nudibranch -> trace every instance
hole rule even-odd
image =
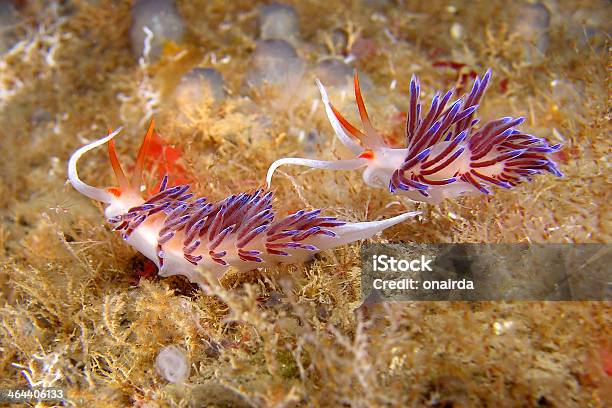
[[[453,94],[450,90],[441,97],[439,92],[434,95],[428,113],[423,115],[420,101],[420,83],[414,74],[410,84],[410,99],[405,131],[407,148],[393,148],[387,145],[371,123],[361,93],[357,71],[354,76],[355,97],[364,131],[358,129],[345,119],[330,102],[326,89],[320,81],[316,80],[328,118],[338,138],[357,157],[347,160],[327,161],[298,158],[283,158],[274,162],[268,170],[267,181],[269,187],[274,172],[279,166],[291,164],[324,169],[347,170],[365,167],[363,178],[365,183],[373,187],[387,188],[393,193],[400,193],[415,201],[438,203],[444,199],[471,194],[491,194],[490,187],[495,186],[511,189],[525,180],[531,181],[532,176],[547,171],[557,176],[562,177],[550,155],[559,150],[561,145],[549,145],[546,140],[527,134],[516,129],[525,118],[503,117],[480,126],[475,113],[490,80],[491,74],[489,69],[482,78],[477,77],[470,92],[446,107]]]
[[[301,262],[310,258],[317,252],[371,237],[385,229],[415,216],[419,212],[409,212],[384,220],[353,223],[345,222],[333,217],[321,215],[321,210],[301,210],[282,218],[277,218],[272,206],[273,193],[259,189],[253,192],[237,194],[216,202],[208,202],[206,198],[195,198],[188,183],[169,187],[167,175],[163,177],[158,192],[145,199],[140,192],[144,162],[153,132],[153,121],[140,148],[133,173],[128,180],[117,157],[113,139],[122,129],[117,129],[100,139],[81,147],[70,158],[68,164],[69,181],[75,189],[89,198],[108,204],[105,210],[105,217],[115,230],[120,232],[127,243],[158,265],[160,276],[184,275],[192,282],[204,286],[203,270],[211,271],[219,278],[231,267],[244,271],[271,264]],[[93,187],[80,180],[77,171],[77,164],[82,155],[108,142],[110,161],[119,186],[105,189]]]

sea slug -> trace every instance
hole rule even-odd
[[[68,163],[68,179],[75,189],[89,198],[106,203],[105,216],[114,229],[121,232],[126,242],[152,261],[158,266],[160,276],[185,275],[191,282],[206,286],[202,270],[212,271],[219,278],[231,267],[244,271],[281,262],[291,263],[305,261],[320,251],[370,237],[387,228],[415,216],[419,212],[410,212],[380,221],[349,223],[327,216],[321,216],[321,210],[302,210],[278,219],[272,208],[273,193],[262,189],[230,196],[217,202],[208,202],[206,198],[195,198],[188,183],[169,187],[167,175],[163,177],[158,192],[145,199],[140,192],[141,176],[147,152],[153,133],[153,121],[141,145],[131,179],[127,178],[117,157],[113,139],[122,129],[116,129],[105,137],[85,145],[72,154]],[[105,189],[93,187],[80,180],[77,171],[77,164],[82,155],[108,142],[109,158],[119,186]]]
[[[481,80],[477,77],[470,92],[446,107],[454,92],[448,91],[441,98],[439,93],[434,94],[428,114],[422,114],[419,80],[413,75],[410,85],[410,99],[406,125],[406,148],[392,148],[385,143],[370,121],[361,93],[357,71],[354,76],[354,85],[357,105],[364,130],[359,130],[345,119],[331,104],[324,86],[317,80],[318,85],[328,118],[338,138],[356,155],[355,159],[331,161],[314,160],[299,158],[282,158],[274,162],[268,170],[267,181],[269,187],[274,171],[280,166],[288,164],[335,170],[347,170],[365,167],[363,178],[365,183],[373,187],[387,188],[393,193],[400,193],[415,201],[438,203],[444,199],[470,194],[490,194],[490,185],[510,189],[526,180],[531,181],[531,176],[547,171],[557,176],[563,176],[549,156],[560,149],[560,144],[550,145],[543,139],[527,134],[516,129],[525,119],[508,117],[491,121],[478,128],[479,119],[475,117],[477,108],[492,75],[488,70]]]

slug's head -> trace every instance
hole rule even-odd
[[[375,151],[384,146],[384,142],[382,138],[373,126],[367,112],[360,88],[359,78],[356,69],[354,75],[354,82],[355,98],[363,128],[363,131],[354,126],[346,119],[342,115],[331,103],[326,90],[322,83],[317,78],[316,82],[321,94],[322,100],[324,104],[327,116],[336,134],[341,142],[360,158],[371,159],[375,155]]]
[[[111,132],[105,137],[88,144],[77,150],[70,158],[68,164],[68,178],[73,187],[82,194],[92,199],[109,204],[105,211],[106,218],[113,217],[126,212],[130,208],[140,204],[144,201],[139,192],[142,181],[142,173],[147,152],[153,134],[154,126],[154,120],[151,123],[140,148],[133,172],[129,179],[125,174],[119,161],[115,148],[113,139],[123,128],[118,128]],[[87,184],[80,180],[77,170],[77,164],[82,155],[106,143],[108,144],[108,150],[110,161],[118,183],[118,186],[103,189],[94,187]]]
[[[378,180],[386,171],[384,163],[388,160],[391,149],[387,146],[380,135],[373,126],[367,112],[361,91],[357,71],[354,72],[354,80],[355,98],[363,128],[362,131],[348,121],[330,102],[327,91],[321,82],[317,78],[316,83],[319,89],[328,119],[338,139],[355,155],[353,159],[332,161],[326,161],[295,158],[283,158],[276,161],[270,166],[267,176],[268,187],[270,185],[274,171],[280,166],[290,164],[316,168],[336,170],[349,170],[367,167],[364,176],[366,183],[377,186]]]

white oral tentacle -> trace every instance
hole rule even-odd
[[[80,180],[77,170],[77,164],[82,155],[106,143],[115,137],[122,130],[121,126],[105,137],[88,144],[78,149],[70,158],[68,164],[68,178],[73,187],[82,194],[92,199],[106,203],[111,203],[114,198],[112,194],[103,189],[97,188],[89,185]]]
[[[283,158],[276,161],[269,167],[266,178],[268,187],[270,187],[272,178],[275,171],[278,167],[289,164],[294,165],[298,165],[313,168],[339,170],[354,170],[366,166],[369,160],[360,158],[345,160],[327,161],[297,158]]]

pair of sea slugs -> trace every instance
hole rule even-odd
[[[321,215],[321,210],[301,210],[284,217],[278,217],[272,207],[273,193],[262,189],[248,193],[235,194],[216,202],[194,197],[188,184],[168,186],[168,175],[161,181],[159,191],[146,199],[140,193],[144,162],[153,133],[153,121],[140,148],[133,173],[129,179],[123,171],[115,150],[113,139],[122,129],[116,129],[103,138],[81,147],[70,158],[68,164],[69,181],[76,190],[90,198],[106,203],[105,216],[114,229],[120,232],[128,243],[158,266],[160,276],[184,275],[192,282],[204,285],[203,271],[212,271],[219,279],[230,266],[242,271],[280,262],[300,262],[311,258],[314,253],[366,238],[418,214],[410,212],[379,221],[352,223]],[[406,124],[406,148],[393,148],[387,145],[371,124],[361,93],[357,72],[354,78],[355,95],[363,130],[358,129],[344,118],[331,104],[324,86],[317,81],[328,118],[338,138],[356,157],[348,160],[324,161],[299,158],[281,158],[270,166],[267,177],[269,187],[275,169],[282,165],[291,164],[324,169],[343,170],[364,168],[363,179],[368,186],[388,188],[390,192],[405,195],[412,200],[432,203],[466,194],[490,194],[490,187],[512,188],[535,175],[547,171],[557,176],[562,176],[550,156],[562,146],[548,144],[546,140],[516,130],[524,118],[505,117],[478,126],[477,109],[492,75],[488,70],[482,78],[476,78],[471,91],[449,105],[453,92],[436,93],[426,115],[420,102],[420,84],[414,75],[410,84],[410,98]],[[93,187],[78,179],[77,162],[83,154],[107,142],[111,164],[119,186],[103,189]]]

